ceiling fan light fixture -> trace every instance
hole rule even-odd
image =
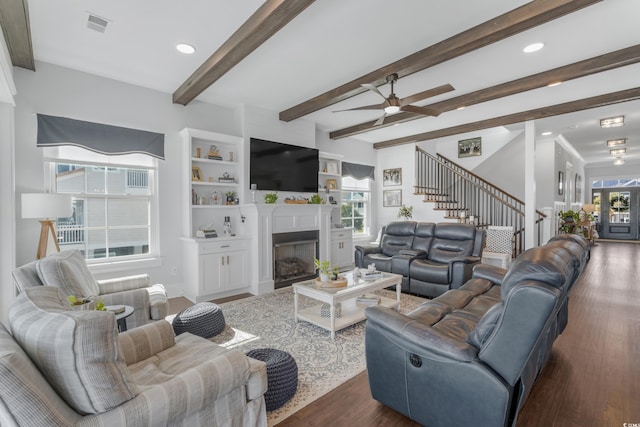
[[[176,45],[176,50],[177,50],[181,53],[189,55],[195,53],[195,47],[189,44],[185,43],[180,43]]]
[[[617,117],[613,117],[602,119],[600,121],[600,125],[602,128],[606,128],[623,126],[624,124],[624,116],[615,116]]]
[[[626,152],[626,148],[619,148],[615,149],[611,149],[610,152],[611,155],[616,155],[625,154]]]
[[[620,157],[618,157],[614,160],[613,164],[617,166],[617,165],[621,165],[624,164],[624,158]]]
[[[388,114],[394,114],[399,112],[400,111],[400,107],[395,105],[389,105],[384,108],[385,113]]]
[[[607,147],[615,147],[623,145],[627,144],[626,143],[626,138],[621,138],[623,139],[617,139],[607,140]]]
[[[532,53],[540,50],[544,47],[544,43],[540,42],[536,42],[528,45],[524,48],[523,47],[523,52],[526,53]]]

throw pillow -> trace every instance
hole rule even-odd
[[[93,310],[73,311],[64,294],[58,288],[45,286],[26,290],[19,295],[9,309],[9,320],[14,338],[62,398],[80,414],[96,414],[105,412],[135,397],[138,391],[130,379],[129,371],[118,349],[119,340],[114,313]]]
[[[514,232],[512,227],[488,227],[485,232],[486,234],[486,245],[484,250],[488,252],[512,254],[513,249],[513,245],[512,241]]]
[[[44,285],[57,287],[61,289],[66,296],[71,295],[84,298],[99,295],[99,288],[97,282],[91,274],[87,267],[85,258],[79,250],[68,250],[53,254],[41,259],[37,264],[37,271],[40,278]]]

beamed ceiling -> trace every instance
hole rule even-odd
[[[454,139],[494,127],[522,128],[524,120],[536,120],[536,130],[552,132],[550,139],[562,134],[589,164],[611,164],[605,139],[627,138],[627,162],[640,162],[640,31],[636,30],[640,4],[637,0],[504,0],[431,2],[408,0],[391,4],[381,0],[305,0],[251,0],[223,3],[202,0],[186,3],[167,0],[129,2],[96,0],[79,3],[71,0],[0,0],[0,19],[14,65],[33,69],[34,60],[53,63],[173,94],[173,102],[188,106],[193,100],[232,106],[249,105],[273,111],[282,121],[309,120],[342,145],[358,139],[380,148],[447,137]],[[448,84],[455,89],[410,104],[440,112],[435,118],[407,111],[387,116],[383,125],[373,125],[383,113],[379,109],[333,112],[382,103],[383,98],[360,85],[373,83],[385,97],[389,94],[388,75],[395,73],[399,77],[394,87],[398,99]],[[625,114],[625,127],[610,130],[599,129],[599,118]],[[86,22],[89,11],[109,22],[104,34],[87,29]],[[196,47],[196,54],[187,57],[173,50],[177,42],[188,42]],[[521,49],[534,41],[546,44],[539,52],[525,54]]]

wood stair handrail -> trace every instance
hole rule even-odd
[[[525,205],[523,201],[516,197],[499,187],[493,184],[463,167],[447,158],[439,154],[437,156],[445,161],[450,163],[454,165],[458,168],[464,171],[475,178],[491,187],[492,187],[508,196],[513,199],[520,204]],[[546,214],[536,209],[536,213],[543,218],[546,218]],[[423,150],[416,146],[416,150],[428,154]]]

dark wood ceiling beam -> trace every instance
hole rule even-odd
[[[640,62],[640,45],[636,45],[564,66],[480,90],[425,106],[443,112],[450,111],[462,106],[466,107],[477,104],[547,86],[556,82],[564,82]],[[330,139],[338,139],[418,119],[425,118],[425,116],[412,113],[399,113],[388,117],[383,124],[374,126],[375,120],[330,132]]]
[[[13,65],[19,67],[35,71],[35,65],[29,21],[28,8],[27,0],[0,0],[0,22],[11,59]]]
[[[314,2],[316,0],[266,0],[262,6],[226,41],[173,93],[173,102],[179,104],[186,105],[190,102],[262,44]]]
[[[378,142],[373,145],[374,149],[379,149],[451,136],[501,126],[524,122],[530,120],[535,120],[590,109],[611,105],[618,103],[633,101],[640,99],[640,87],[630,89],[550,106],[474,122],[455,126],[449,128],[436,130],[390,140]]]
[[[373,71],[356,79],[279,113],[280,120],[291,121],[366,91],[360,84],[369,83],[379,86],[386,83],[386,76],[396,72],[400,78],[455,58],[495,42],[509,37],[596,3],[603,0],[535,0],[518,8],[476,26],[390,64]]]

